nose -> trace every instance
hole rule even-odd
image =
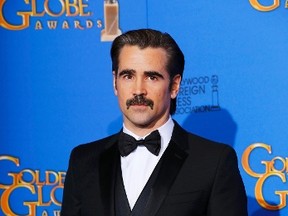
[[[133,95],[146,95],[147,93],[145,82],[141,79],[139,78],[135,80],[134,86]]]

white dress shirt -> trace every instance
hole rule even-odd
[[[170,116],[167,122],[163,125],[157,129],[159,131],[161,138],[161,149],[158,156],[156,156],[149,151],[145,146],[138,146],[136,150],[135,150],[125,157],[121,157],[121,164],[122,174],[125,190],[131,209],[133,208],[139,196],[146,184],[149,178],[161,157],[168,146],[169,142],[170,142],[174,126],[174,122]],[[130,131],[123,124],[123,132],[128,134],[132,136],[137,140],[143,139],[150,134],[148,134],[144,137],[140,137]]]

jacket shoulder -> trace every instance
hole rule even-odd
[[[176,142],[177,143],[181,143],[181,146],[185,148],[187,150],[191,152],[205,152],[208,154],[214,154],[218,152],[226,151],[231,152],[229,151],[234,151],[233,147],[228,144],[223,143],[211,140],[187,131],[183,128],[177,123],[175,125],[175,129],[173,132],[173,138]]]
[[[73,148],[71,153],[71,157],[79,159],[86,158],[90,156],[96,156],[100,154],[108,148],[117,143],[118,135],[118,133],[117,133],[101,139],[87,143],[83,144],[81,144]]]

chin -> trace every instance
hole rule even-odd
[[[137,121],[133,121],[132,123],[137,126],[143,128],[144,127],[148,127],[152,122],[153,121],[142,120],[142,122],[139,118]]]
[[[142,113],[142,117],[141,115],[134,116],[131,118],[129,118],[129,121],[134,125],[141,128],[147,127],[153,123],[153,120],[150,118],[144,117]]]

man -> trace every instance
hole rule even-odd
[[[184,131],[171,117],[176,108],[176,97],[179,90],[184,67],[184,56],[176,43],[169,34],[149,29],[130,31],[116,38],[112,44],[111,53],[115,95],[117,96],[120,108],[123,114],[123,129],[118,133],[98,141],[76,147],[71,154],[69,166],[65,182],[61,216],[68,216],[81,215],[86,216],[126,216],[130,215],[143,216],[247,216],[245,189],[239,173],[235,151],[229,146],[213,142]]]

